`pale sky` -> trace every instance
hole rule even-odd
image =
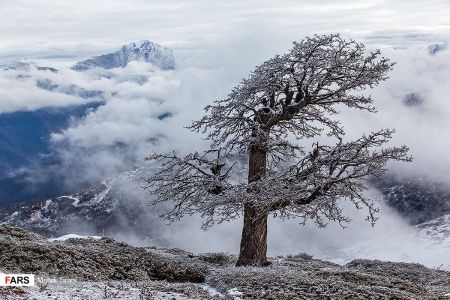
[[[117,0],[0,0],[0,18],[1,22],[0,39],[0,58],[23,57],[56,57],[87,56],[93,53],[117,47],[126,42],[144,39],[148,39],[176,49],[206,49],[237,47],[241,44],[244,51],[249,44],[259,46],[270,52],[277,48],[284,48],[291,41],[308,34],[328,32],[339,32],[361,39],[365,39],[381,44],[395,45],[407,43],[434,42],[448,40],[450,31],[450,2],[446,0],[342,0],[338,1],[324,0],[313,1],[301,0],[286,0],[282,1],[270,0],[231,0],[225,1],[195,0],[190,1],[138,0],[121,1]]]

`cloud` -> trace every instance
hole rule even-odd
[[[311,1],[305,0],[297,1],[253,0],[243,1],[233,0],[221,3],[204,0],[186,1],[177,0],[169,2],[160,0],[154,1],[134,0],[125,2],[117,0],[71,1],[33,0],[1,1],[0,17],[3,21],[3,29],[0,35],[2,42],[0,49],[0,57],[39,57],[46,60],[50,57],[59,57],[64,61],[73,57],[86,57],[116,47],[124,42],[145,39],[150,39],[176,49],[203,49],[212,45],[232,46],[223,43],[227,36],[245,34],[251,39],[254,34],[260,36],[267,46],[275,48],[279,40],[287,42],[306,34],[326,32],[345,32],[360,37],[376,36],[380,42],[403,42],[414,39],[413,35],[425,36],[428,41],[440,36],[448,36],[449,28],[447,22],[450,9],[446,0],[431,0],[425,6],[421,0],[368,0],[356,1],[348,0],[336,2],[331,0]],[[263,35],[268,28],[261,24],[269,24],[277,35]]]
[[[356,135],[360,132],[369,132],[374,129],[387,127],[398,129],[392,142],[398,144],[407,144],[411,149],[411,153],[414,157],[414,162],[410,164],[400,164],[395,167],[402,174],[415,174],[415,176],[428,176],[434,179],[443,180],[447,179],[447,171],[450,166],[450,159],[446,153],[450,143],[444,136],[450,129],[450,121],[447,117],[450,112],[450,103],[448,99],[450,88],[447,83],[450,73],[450,51],[443,51],[434,56],[428,54],[427,47],[416,46],[414,47],[384,49],[384,55],[391,58],[397,63],[390,75],[390,79],[371,92],[379,112],[373,115],[363,113],[347,112],[343,116],[350,135]],[[412,93],[422,100],[414,106],[406,103]]]
[[[192,134],[184,127],[201,114],[202,109],[212,98],[218,97],[219,93],[224,93],[224,80],[217,69],[203,69],[192,66],[173,71],[163,71],[136,61],[123,69],[110,70],[106,79],[103,72],[96,70],[81,73],[88,79],[81,79],[76,82],[80,87],[102,88],[106,95],[104,104],[65,130],[53,134],[51,140],[55,148],[63,159],[65,174],[70,174],[69,181],[73,183],[72,177],[78,177],[75,172],[82,171],[84,180],[88,181],[114,175],[120,172],[143,164],[144,158],[154,150],[171,150],[175,146],[178,150],[191,151],[193,145],[205,144],[201,136]],[[132,81],[138,74],[146,78],[144,82]]]
[[[0,113],[7,113],[22,110],[34,110],[45,107],[60,107],[72,105],[84,104],[90,101],[77,96],[64,94],[65,93],[52,92],[42,89],[36,86],[36,79],[32,74],[38,71],[35,70],[25,74],[21,71],[10,70],[6,71],[0,71]],[[52,73],[50,72],[38,72],[41,73]]]

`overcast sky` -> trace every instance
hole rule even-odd
[[[138,0],[119,1],[115,0],[0,0],[1,39],[0,54],[3,58],[28,56],[51,57],[82,56],[112,48],[129,41],[148,39],[176,49],[200,49],[237,47],[237,41],[242,41],[241,53],[251,49],[253,57],[261,58],[276,50],[285,48],[287,44],[307,34],[329,32],[339,32],[362,39],[369,39],[375,43],[391,45],[396,44],[441,41],[449,38],[450,26],[450,3],[446,0],[342,0],[338,1],[324,0],[309,1],[305,0],[245,0],[212,1],[208,0],[173,1],[157,0],[150,1]]]

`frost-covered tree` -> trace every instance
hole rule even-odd
[[[350,221],[339,206],[342,201],[350,201],[358,208],[367,207],[369,221],[375,223],[377,208],[365,195],[368,177],[383,175],[388,160],[409,161],[407,146],[395,147],[386,146],[394,130],[386,129],[373,132],[353,141],[343,141],[344,131],[340,123],[334,116],[338,114],[338,107],[345,107],[375,112],[371,97],[361,92],[365,89],[370,88],[387,79],[387,73],[394,65],[386,58],[382,57],[379,50],[367,54],[364,45],[351,40],[346,40],[337,34],[329,35],[308,37],[299,42],[294,42],[293,48],[283,55],[277,55],[260,65],[230,93],[226,99],[216,101],[205,108],[206,114],[189,127],[194,131],[206,133],[212,150],[180,156],[175,153],[153,154],[147,160],[160,162],[158,171],[146,180],[155,197],[154,203],[169,202],[173,208],[164,215],[168,220],[177,220],[186,215],[201,214],[204,219],[204,227],[243,216],[244,222],[237,265],[267,265],[267,222],[269,214],[283,219],[297,217],[303,223],[310,218],[320,226],[325,226],[328,220],[343,224]],[[295,141],[307,141],[326,133],[334,143],[314,144],[310,150]],[[247,175],[245,180],[240,179],[243,172]]]

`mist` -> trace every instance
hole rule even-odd
[[[380,209],[378,220],[373,227],[366,219],[368,213],[363,209],[358,210],[351,203],[342,203],[345,214],[351,217],[351,222],[342,227],[335,223],[330,223],[324,228],[319,228],[311,221],[307,221],[305,225],[301,224],[295,219],[285,221],[270,217],[268,227],[268,255],[273,257],[304,253],[310,254],[315,258],[330,261],[339,264],[344,264],[356,259],[377,259],[387,261],[420,263],[430,267],[450,270],[450,260],[447,255],[449,247],[445,240],[441,241],[434,240],[413,226],[409,225],[399,214],[384,204],[381,193],[374,189],[370,189],[367,193],[376,203]],[[130,220],[124,217],[123,222],[110,230],[109,235],[119,240],[138,246],[152,246],[178,248],[196,253],[215,252],[238,254],[242,224],[242,219],[222,223],[206,230],[201,229],[202,219],[198,216],[188,216],[178,222],[170,223],[159,218],[158,215],[168,209],[161,206],[155,207],[146,206],[151,196],[144,190],[134,189],[140,184],[136,182],[120,187],[128,191],[128,202],[141,201],[144,205],[137,224],[143,224],[142,228],[130,225]],[[142,231],[147,231],[148,238],[142,238]],[[74,232],[80,232],[80,228],[70,228]],[[94,233],[84,228],[81,232]]]

